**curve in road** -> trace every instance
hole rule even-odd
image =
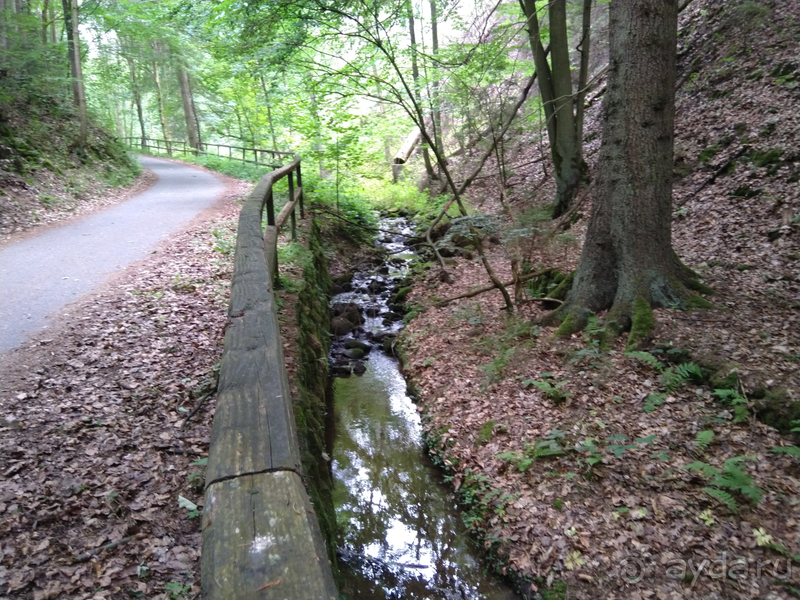
[[[20,346],[27,336],[48,327],[48,315],[55,313],[80,297],[93,291],[113,273],[146,256],[160,242],[177,231],[199,213],[210,206],[225,187],[219,179],[205,172],[168,161],[142,156],[139,161],[158,175],[158,181],[152,188],[119,205],[76,222],[43,232],[39,235],[11,244],[0,251],[0,353]]]

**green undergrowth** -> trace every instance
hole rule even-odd
[[[330,319],[327,301],[331,283],[317,223],[313,220],[308,240],[308,248],[301,251],[295,243],[284,250],[284,259],[290,254],[303,265],[303,276],[295,306],[298,329],[298,367],[296,380],[300,394],[294,398],[294,410],[301,450],[301,456],[308,491],[312,500],[331,562],[336,574],[336,520],[332,497],[333,482],[326,457],[325,434],[325,414],[332,410],[333,398],[328,376],[328,362]]]
[[[120,187],[128,185],[140,174],[141,168],[128,151],[115,137],[96,125],[90,117],[87,140],[84,146],[79,145],[79,119],[75,108],[66,98],[40,90],[29,89],[23,86],[10,94],[0,94],[0,159],[9,159],[3,169],[12,172],[36,189],[52,186],[52,178],[42,177],[44,171],[49,171],[65,192],[72,198],[78,198],[85,192],[94,192],[98,186]],[[72,200],[56,197],[46,192],[39,192],[40,202],[46,208]],[[38,181],[47,181],[42,186]]]
[[[460,475],[461,480],[456,492],[464,524],[484,553],[488,565],[494,572],[503,577],[525,597],[535,589],[540,590],[543,598],[564,598],[565,583],[557,580],[548,585],[544,579],[533,579],[522,576],[510,566],[507,549],[501,540],[493,535],[489,523],[491,519],[504,516],[510,504],[518,499],[519,495],[491,487],[489,478],[466,468]],[[447,452],[449,444],[443,440],[449,428],[436,429],[426,426],[422,432],[428,453],[434,464],[443,471],[445,482],[453,483],[458,475],[455,468],[458,464],[458,459]],[[482,431],[483,438],[490,438],[489,427],[494,429],[495,423],[491,421],[484,424]],[[428,416],[423,413],[423,422],[428,423]]]
[[[173,157],[182,161],[200,165],[217,172],[242,180],[254,182],[258,182],[262,176],[272,170],[268,167],[247,163],[236,160],[210,155],[174,154]]]

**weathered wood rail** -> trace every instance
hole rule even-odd
[[[199,149],[188,146],[185,141],[171,140],[152,138],[124,137],[120,139],[130,147],[140,149],[146,152],[153,152],[170,156],[174,153],[200,155],[215,156],[252,164],[274,168],[279,167],[276,163],[281,157],[294,156],[292,152],[281,151],[204,142]],[[207,151],[208,148],[216,148],[216,153]]]
[[[295,236],[295,213],[298,208],[304,217],[302,180],[299,156],[292,163],[264,175],[245,203],[239,217],[233,281],[207,469],[202,529],[202,598],[206,600],[299,599],[335,600],[338,596],[319,525],[303,483],[299,448],[274,296],[274,284],[277,277],[277,235],[288,220]],[[274,211],[273,184],[288,176],[289,200],[277,216]],[[262,220],[265,209],[267,226],[262,234]]]

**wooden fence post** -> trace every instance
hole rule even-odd
[[[271,185],[266,197],[267,219],[267,225],[272,226],[276,225],[275,224],[274,199],[272,188]]]
[[[289,195],[288,202],[293,202],[295,198],[294,185],[294,173],[290,172],[288,175],[288,185]],[[296,209],[293,208],[290,216],[291,222],[292,242],[297,242],[296,221]]]
[[[300,208],[300,215],[303,220],[305,218],[304,211],[304,192],[302,184],[301,166],[298,161],[297,170],[297,186],[299,190],[300,194],[299,204]]]

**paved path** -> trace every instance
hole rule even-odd
[[[74,223],[46,231],[41,234],[10,245],[0,251],[0,353],[18,347],[29,334],[41,331],[48,326],[47,316],[60,310],[74,300],[93,291],[113,273],[146,256],[160,241],[177,231],[200,212],[209,207],[224,188],[224,184],[210,174],[174,163],[143,156],[139,161],[158,175],[159,180],[152,188],[128,201]]]

